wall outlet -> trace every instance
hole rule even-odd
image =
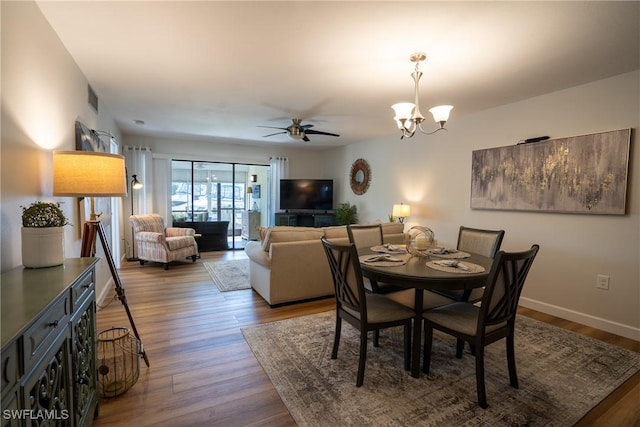
[[[609,290],[609,276],[605,275],[597,275],[596,284],[596,288],[605,290]]]

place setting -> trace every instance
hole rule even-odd
[[[408,257],[406,252],[395,255],[388,253],[380,253],[372,255],[363,255],[359,257],[359,262],[369,265],[382,266],[386,267],[391,266],[395,266],[406,265]]]
[[[465,273],[470,274],[477,273],[481,273],[485,271],[484,267],[475,263],[458,261],[456,260],[447,260],[443,259],[441,260],[437,260],[429,261],[425,264],[429,267],[433,269],[445,272],[456,273]]]
[[[470,254],[466,252],[451,248],[439,247],[434,247],[426,251],[428,255],[440,258],[449,259],[461,259],[470,257]]]
[[[407,254],[406,245],[395,245],[388,243],[384,243],[386,244],[371,246],[370,250],[374,252],[389,254]]]

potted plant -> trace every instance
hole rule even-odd
[[[37,201],[27,207],[21,206],[22,210],[22,257],[23,265],[28,268],[39,268],[60,265],[64,263],[64,226],[70,224],[63,211],[60,202],[45,202]]]
[[[341,225],[354,224],[358,222],[357,207],[354,205],[352,205],[348,202],[342,204],[335,210],[336,224]]]

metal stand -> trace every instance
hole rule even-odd
[[[135,236],[134,229],[132,226],[131,231],[132,231],[131,235],[131,238],[132,256],[128,258],[125,259],[128,261],[140,261],[138,257],[136,256],[135,251]],[[131,204],[131,215],[134,215],[134,203],[133,199],[134,191],[133,185],[131,185],[131,192],[130,196]],[[135,180],[136,175],[133,175],[133,176]]]
[[[96,234],[98,234],[113,278],[115,283],[115,288],[118,298],[124,307],[134,334],[140,343],[140,354],[149,368],[149,362],[137,330],[126,299],[125,292],[118,274],[108,242],[105,233],[103,226],[99,220],[91,220],[84,223],[82,238],[81,257],[93,257],[96,253]]]

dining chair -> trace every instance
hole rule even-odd
[[[351,243],[355,244],[356,248],[366,248],[377,245],[383,245],[383,233],[381,224],[349,224],[347,227],[348,238]]]
[[[480,229],[462,226],[459,230],[457,245],[456,250],[475,253],[491,258],[495,258],[496,253],[499,251],[505,232],[504,230],[496,230]],[[478,302],[482,300],[484,286],[470,290],[462,291],[463,290],[437,291],[438,293],[455,301]]]
[[[364,286],[362,272],[356,248],[353,243],[345,244],[333,243],[322,237],[321,239],[332,274],[336,298],[336,320],[334,340],[331,359],[337,358],[343,319],[359,330],[360,338],[359,359],[356,386],[359,387],[363,385],[368,339],[368,332],[398,326],[404,326],[404,356],[405,370],[409,370],[411,365],[411,335],[412,321],[416,313],[409,308],[388,299],[381,295],[366,292]]]
[[[456,302],[427,311],[423,313],[425,331],[424,336],[423,371],[429,374],[434,328],[457,338],[456,357],[461,359],[464,342],[468,341],[475,350],[475,363],[478,405],[487,408],[484,368],[484,347],[506,337],[506,350],[510,383],[512,387],[518,388],[514,346],[514,335],[517,306],[529,270],[539,249],[539,245],[535,244],[527,251],[507,253],[503,251],[498,252],[490,272],[480,306],[467,302]]]
[[[380,224],[349,224],[347,227],[347,231],[350,243],[352,243],[356,246],[356,250],[384,244],[382,225]],[[364,277],[365,288],[374,293],[379,293],[383,294],[400,290],[401,288],[385,283],[379,283]]]

